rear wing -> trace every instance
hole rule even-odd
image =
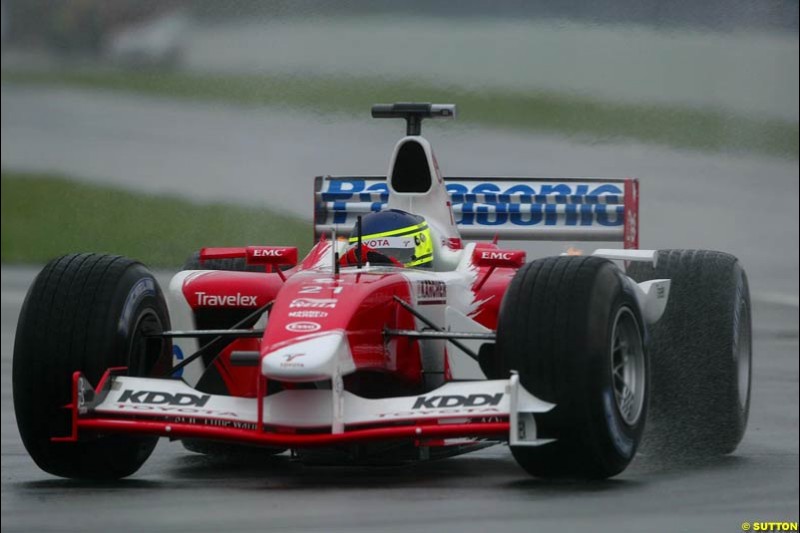
[[[596,241],[623,242],[625,248],[638,249],[638,180],[629,178],[619,179],[577,178],[561,179],[444,177],[454,218],[463,239],[491,239],[495,237],[512,240]],[[335,229],[340,235],[350,233],[357,216],[384,209],[390,196],[386,176],[350,177],[318,176],[315,180],[314,232],[316,238]]]

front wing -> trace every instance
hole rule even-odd
[[[120,374],[126,369],[109,369],[94,389],[82,372],[73,373],[73,400],[67,407],[72,412],[72,430],[70,435],[53,437],[54,441],[68,442],[103,434],[131,434],[165,436],[173,439],[196,438],[237,442],[245,444],[297,448],[404,439],[422,443],[428,440],[467,438],[506,441],[515,446],[536,446],[552,441],[538,438],[534,414],[547,412],[555,406],[535,397],[522,387],[516,374],[505,380],[451,382],[422,395],[375,399],[362,398],[335,386],[329,390],[286,390],[269,395],[261,389],[256,399],[207,394],[194,389],[181,380],[131,377]]]

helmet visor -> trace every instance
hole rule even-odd
[[[362,236],[363,245],[394,259],[406,266],[420,266],[432,262],[432,242],[430,236],[430,231],[426,223],[390,232],[394,235],[377,234]],[[357,243],[357,237],[350,237],[350,243]]]

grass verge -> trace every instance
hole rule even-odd
[[[205,246],[230,246],[259,244],[296,245],[302,254],[310,248],[312,237],[311,224],[294,217],[275,213],[268,210],[222,204],[199,204],[180,199],[128,192],[110,187],[80,183],[56,176],[10,172],[3,172],[1,181],[2,259],[3,263],[43,263],[54,257],[70,252],[91,251],[116,253],[140,260],[151,266],[178,268],[193,251]]]
[[[432,87],[407,81],[378,78],[351,78],[225,75],[94,69],[51,71],[29,71],[4,69],[1,80],[22,84],[55,85],[121,91],[141,94],[252,105],[277,105],[326,112],[347,112],[365,116],[369,105],[376,102],[413,101],[456,102],[459,106],[459,120],[467,123],[562,135],[590,142],[605,142],[631,140],[680,148],[716,152],[739,152],[798,159],[798,124],[794,122],[731,114],[718,110],[668,106],[603,103],[589,98],[560,93],[538,92],[469,91],[459,87]]]

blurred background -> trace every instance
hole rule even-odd
[[[682,0],[514,1],[301,1],[2,0],[2,262],[38,264],[64,252],[92,249],[132,255],[158,267],[177,268],[191,251],[204,245],[311,243],[312,181],[315,174],[384,174],[393,145],[403,132],[400,122],[370,120],[372,103],[416,100],[458,104],[458,121],[426,124],[424,133],[433,143],[445,174],[488,176],[634,176],[642,181],[642,247],[700,247],[726,250],[743,258],[755,290],[772,298],[798,301],[798,4],[797,0],[687,2]],[[573,243],[527,245],[533,256],[557,252]]]

